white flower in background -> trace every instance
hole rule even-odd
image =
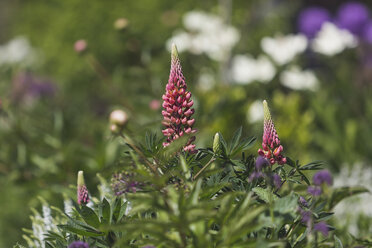
[[[35,58],[35,52],[32,48],[27,39],[23,37],[18,37],[8,42],[7,44],[0,46],[0,66],[4,64],[19,64],[21,63],[26,64],[30,64],[34,62]]]
[[[188,51],[194,54],[200,54],[205,53],[213,60],[220,61],[227,57],[233,46],[240,40],[240,35],[236,28],[225,24],[222,19],[218,16],[199,11],[193,11],[186,13],[183,20],[185,28],[189,31],[179,31],[172,37],[168,40],[166,45],[169,52],[173,43],[177,45],[179,52]]]
[[[73,213],[73,204],[71,200],[72,199],[65,199],[64,202],[64,213],[68,214],[67,215],[71,217]]]
[[[359,231],[357,227],[357,218],[359,214],[362,214],[369,217],[372,217],[372,195],[367,193],[362,194],[350,197],[340,202],[334,209],[335,213],[335,220],[342,226],[348,226],[348,231],[354,235],[357,235]],[[363,186],[372,191],[372,168],[369,166],[364,166],[360,164],[356,164],[351,167],[343,166],[340,172],[334,179],[334,187],[351,186]],[[369,231],[372,232],[372,225]]]
[[[248,84],[254,81],[258,81],[266,83],[273,79],[274,75],[275,77],[276,70],[274,66],[266,56],[260,56],[256,59],[249,55],[236,55],[232,61],[231,72],[231,76],[234,82],[241,84]]]
[[[45,248],[44,235],[45,231],[44,228],[43,221],[42,217],[38,214],[34,217],[32,217],[32,231],[34,236],[37,240],[35,242],[35,247]]]
[[[51,215],[51,210],[49,206],[45,205],[43,205],[42,208],[43,216],[43,220],[44,226],[46,231],[49,231],[55,228],[55,225],[53,223],[53,217]]]
[[[348,30],[340,29],[335,25],[331,23],[323,23],[321,30],[317,34],[311,45],[312,49],[316,52],[329,56],[332,56],[341,52],[347,48],[353,48],[357,46],[357,40]]]
[[[262,100],[255,100],[250,106],[247,112],[247,121],[250,123],[261,122],[264,118],[264,114],[263,109]]]
[[[208,91],[212,89],[215,85],[216,84],[215,79],[212,73],[206,72],[202,72],[199,77],[198,80],[198,87],[203,91]]]
[[[294,66],[283,72],[280,76],[280,80],[282,84],[283,85],[294,90],[310,90],[315,91],[318,87],[318,82],[317,78],[313,72],[309,70],[306,70],[302,71],[298,66]]]
[[[266,53],[279,65],[283,65],[288,63],[292,61],[295,57],[297,55],[303,52],[307,47],[308,42],[306,37],[302,34],[296,35],[291,34],[286,36],[280,36],[278,35],[273,38],[271,37],[266,37],[261,40],[261,46],[262,50]]]

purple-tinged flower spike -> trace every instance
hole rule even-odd
[[[332,185],[332,177],[329,171],[327,170],[320,170],[322,171],[318,171],[313,177],[313,181],[314,185],[320,186],[321,185],[324,183],[329,184],[327,185]]]
[[[168,83],[166,86],[166,93],[162,96],[163,102],[163,109],[162,114],[164,118],[162,122],[165,128],[162,132],[167,138],[166,142],[163,143],[164,148],[172,142],[185,134],[195,133],[197,131],[192,128],[196,119],[191,118],[194,113],[193,104],[193,100],[191,100],[191,93],[187,91],[187,86],[183,74],[176,46],[172,44],[171,67]],[[195,152],[195,145],[191,143],[195,140],[195,137],[189,140],[184,148],[184,151]]]
[[[71,243],[68,247],[69,248],[89,248],[89,247],[88,243],[81,241],[75,241]]]
[[[116,173],[112,176],[111,181],[111,186],[116,196],[119,196],[125,193],[132,192],[132,193],[136,193],[136,192],[141,185],[141,184],[133,179],[134,175],[133,173],[124,172],[122,173]]]
[[[308,203],[304,197],[300,196],[299,199],[299,204],[304,207],[308,207]]]
[[[263,101],[264,113],[264,130],[262,148],[264,149],[259,149],[258,152],[259,155],[265,157],[269,161],[271,165],[275,164],[276,162],[281,165],[286,163],[286,158],[281,154],[283,150],[283,146],[281,144],[280,146],[280,141],[276,130],[273,122],[271,116],[266,100]]]
[[[77,186],[77,201],[79,205],[83,204],[87,204],[89,201],[89,196],[87,188],[85,184],[84,178],[83,171],[79,171],[78,173]]]
[[[68,247],[69,248],[89,248],[89,247],[88,243],[86,243],[82,241],[75,241],[71,243]]]
[[[314,231],[316,231],[321,232],[324,236],[328,236],[329,229],[326,223],[322,221],[320,222],[315,224],[314,227]]]

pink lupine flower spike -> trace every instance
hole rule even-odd
[[[271,117],[270,111],[267,104],[266,100],[263,101],[264,113],[264,132],[263,136],[262,149],[257,150],[259,154],[267,159],[268,159],[271,165],[275,164],[276,162],[281,165],[286,163],[286,158],[281,154],[283,150],[283,146],[281,145],[280,144],[280,140]]]
[[[79,171],[78,173],[77,186],[77,201],[79,205],[83,204],[87,204],[89,201],[89,196],[87,188],[85,184],[84,178],[83,171]]]
[[[193,127],[195,120],[191,117],[194,113],[193,104],[193,100],[191,100],[191,93],[187,91],[187,86],[183,74],[176,46],[173,43],[172,47],[171,62],[171,66],[169,78],[165,93],[162,97],[163,101],[163,109],[162,114],[164,118],[162,122],[165,128],[162,132],[167,138],[166,142],[163,143],[164,148],[172,142],[185,134],[191,134],[197,132]],[[195,152],[195,144],[192,144],[196,137],[192,136],[184,147],[184,151]]]

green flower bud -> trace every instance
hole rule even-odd
[[[213,152],[217,154],[218,153],[220,152],[220,140],[219,133],[216,133],[214,137],[213,146]]]

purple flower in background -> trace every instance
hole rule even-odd
[[[69,248],[89,248],[89,247],[88,243],[86,243],[82,241],[75,241],[71,243],[68,247]]]
[[[256,160],[256,164],[255,166],[257,171],[260,171],[265,167],[270,165],[269,161],[264,157],[262,156],[258,156],[258,158]]]
[[[274,186],[278,189],[281,187],[282,182],[280,176],[277,174],[273,174],[272,177]]]
[[[315,224],[314,227],[314,231],[316,231],[321,232],[324,236],[328,236],[329,229],[326,223],[322,221],[320,222]]]
[[[298,27],[298,30],[309,38],[314,38],[317,33],[321,28],[323,24],[324,23],[331,20],[331,17],[329,12],[325,8],[319,7],[310,7],[301,11],[300,15],[299,15],[297,23]]]
[[[89,201],[89,196],[87,188],[85,184],[84,178],[83,171],[79,171],[78,173],[77,188],[77,201],[79,205],[83,204],[87,204]]]
[[[301,206],[308,207],[308,203],[304,197],[300,196],[299,198],[299,202]]]
[[[322,189],[319,187],[309,186],[307,192],[312,195],[315,196],[320,196],[322,193]]]
[[[348,30],[352,33],[357,35],[361,35],[361,33],[363,30],[365,24],[369,21],[369,17],[368,8],[363,4],[359,2],[355,1],[350,1],[340,6],[337,16],[336,23],[340,28],[343,28]]]
[[[182,70],[176,46],[173,43],[172,47],[171,64],[171,68],[168,83],[166,86],[166,93],[162,96],[163,100],[163,109],[162,114],[164,118],[162,122],[165,128],[162,132],[167,138],[166,142],[163,143],[164,148],[172,142],[185,134],[194,134],[196,131],[193,127],[195,120],[191,117],[194,113],[193,102],[191,99],[191,93],[187,91],[187,86]],[[184,151],[196,152],[195,147],[192,143],[195,139],[195,136],[192,136],[184,147]]]
[[[24,101],[31,100],[42,97],[51,97],[55,95],[57,88],[55,84],[52,81],[43,79],[35,76],[31,73],[27,72],[25,73],[20,73],[14,77],[13,82],[13,86],[12,91],[13,99],[18,102]]]
[[[260,172],[254,172],[250,175],[249,180],[251,182],[255,179],[263,178],[265,175],[264,173]]]
[[[112,178],[111,181],[111,186],[114,192],[117,196],[121,195],[125,193],[130,193],[128,192],[136,193],[139,188],[140,185],[141,187],[141,184],[133,179],[134,175],[133,173],[123,172],[121,173],[115,173]]]
[[[332,185],[332,177],[329,171],[327,170],[320,170],[322,171],[318,171],[313,177],[313,183],[318,186],[322,185],[323,183],[327,183],[328,185]]]
[[[364,29],[363,27],[362,37],[367,43],[372,44],[372,21],[369,21],[369,22],[365,24]]]
[[[144,246],[140,248],[157,248],[155,246],[150,245],[148,246]]]
[[[312,213],[310,211],[306,211],[301,209],[300,211],[301,217],[301,222],[304,224],[309,225],[310,221],[311,221]]]

